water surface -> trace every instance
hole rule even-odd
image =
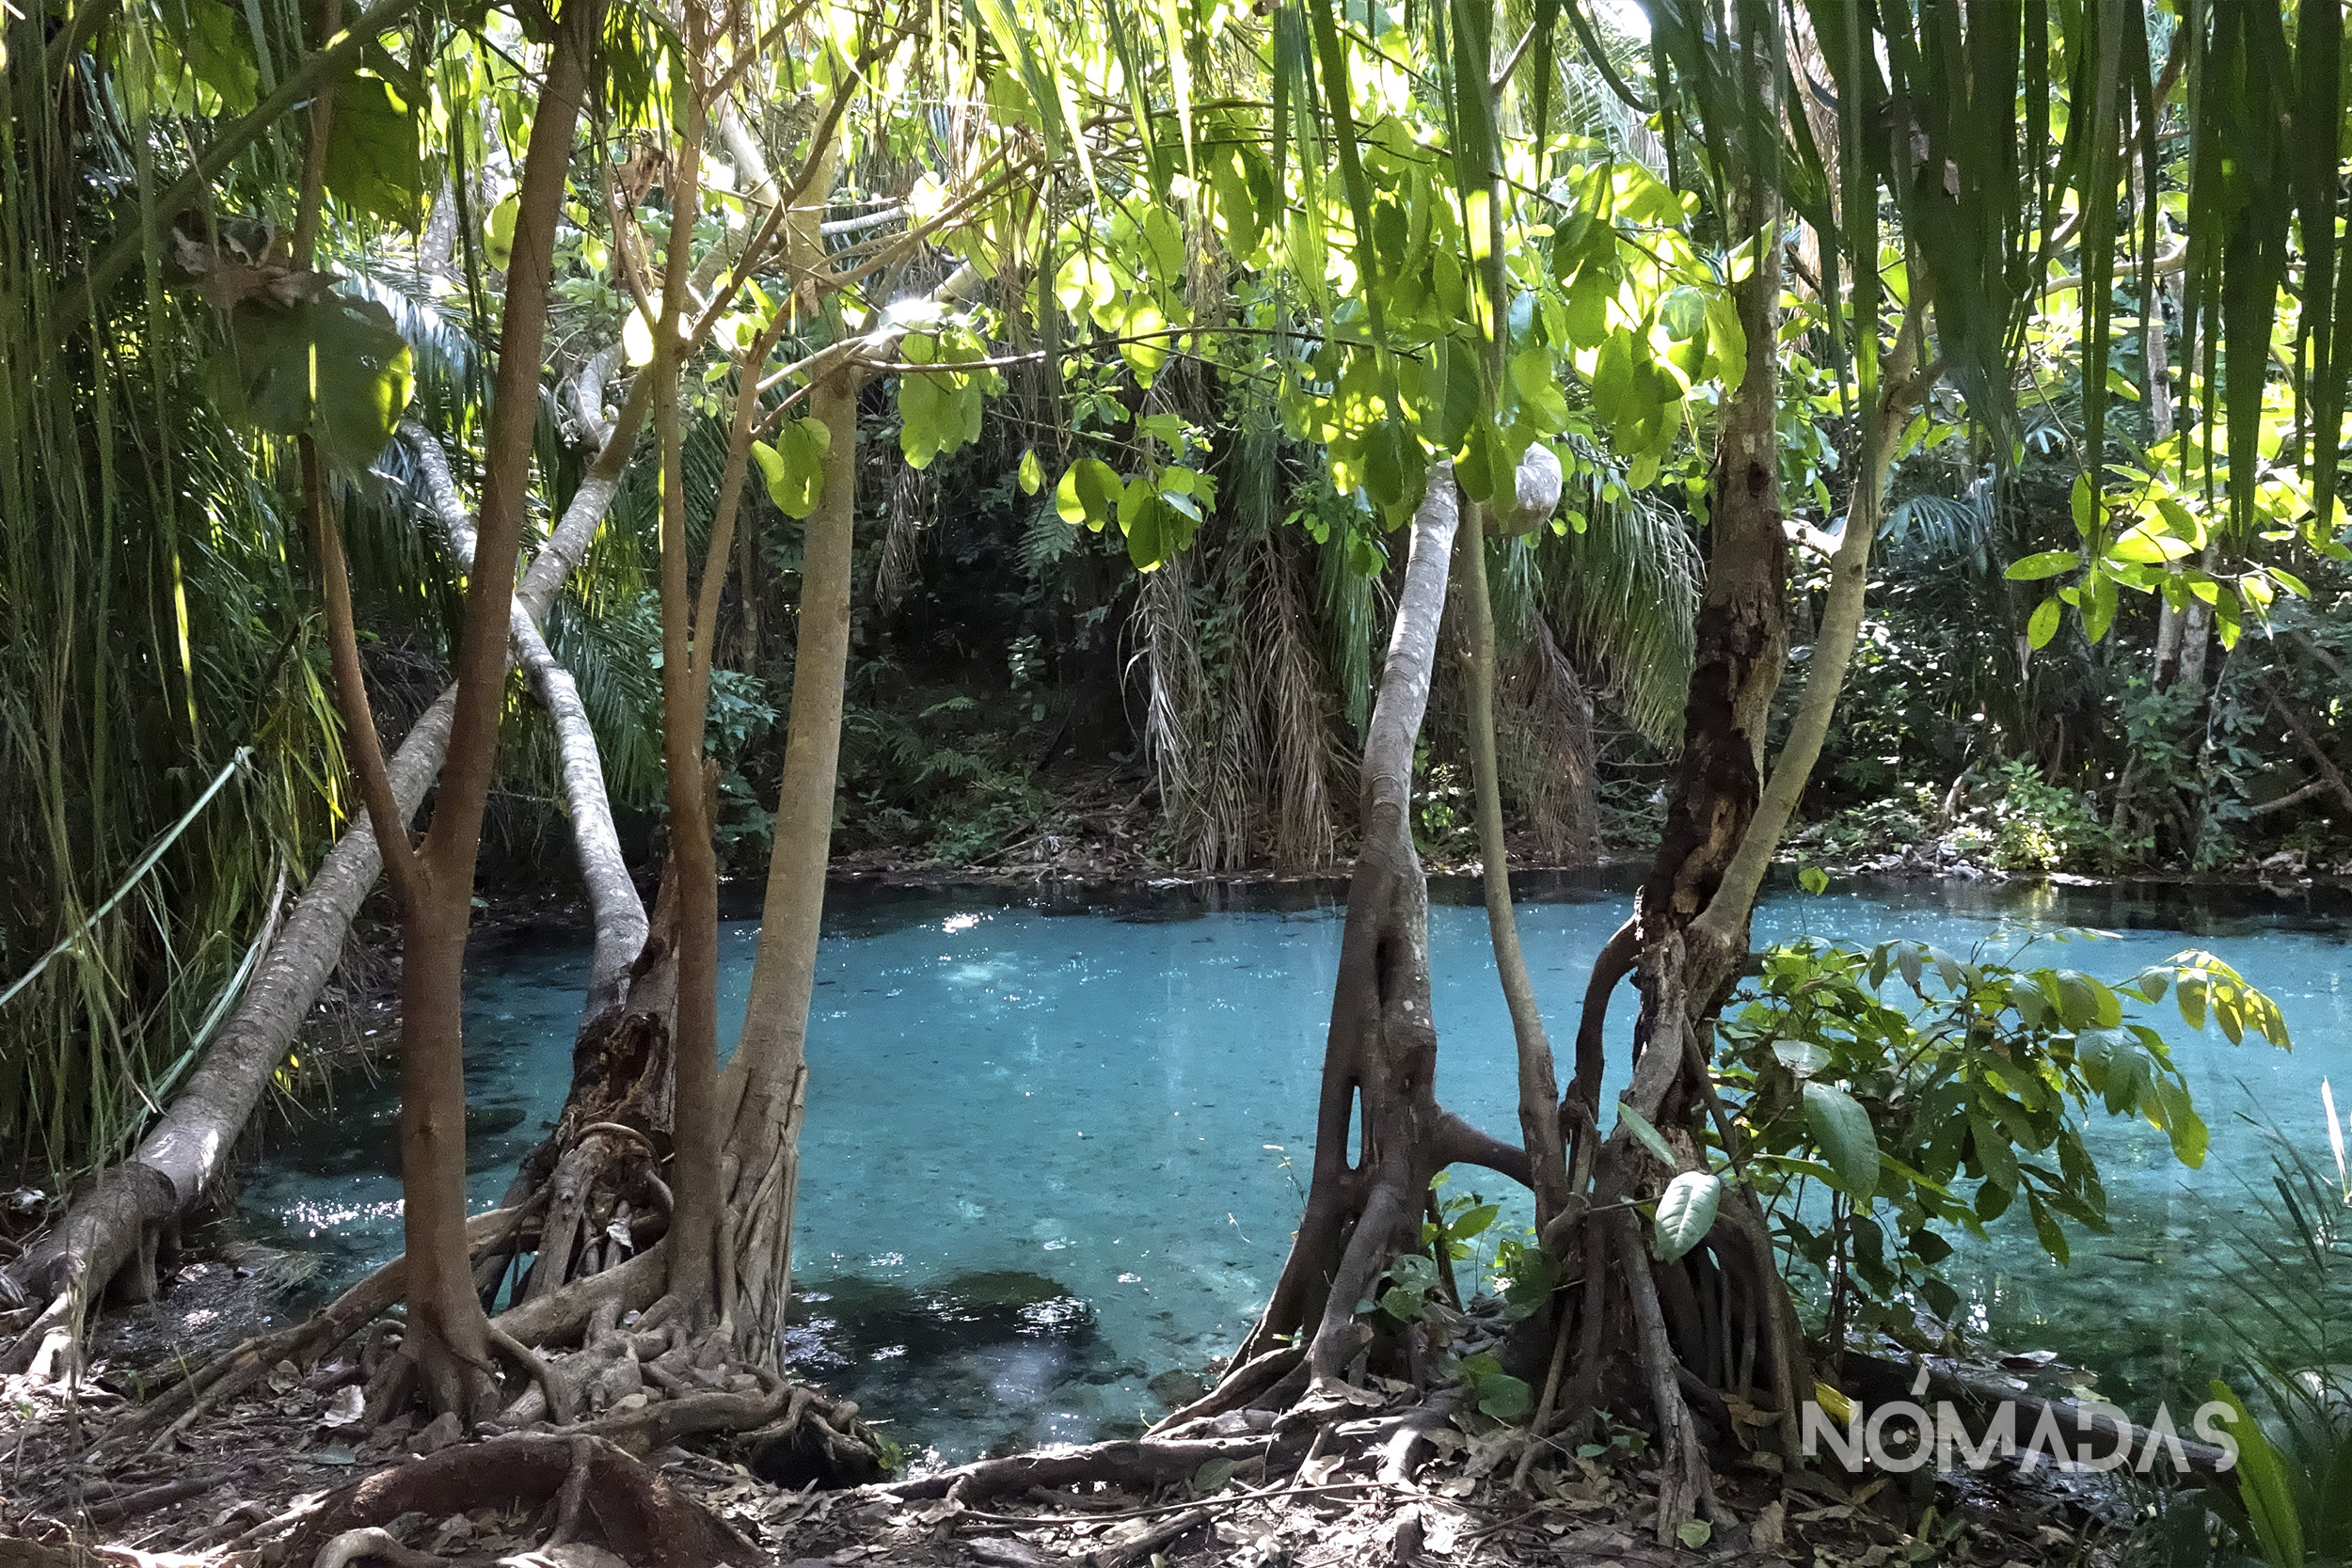
[[[909,1448],[952,1460],[1003,1445],[1096,1437],[1156,1416],[1207,1357],[1231,1351],[1276,1279],[1301,1204],[1342,918],[1335,886],[1172,887],[1118,892],[834,888],[809,1035],[810,1079],[798,1228],[802,1368],[885,1417]],[[2149,1017],[2174,1044],[2214,1137],[2202,1170],[2179,1166],[2159,1131],[2093,1114],[2090,1139],[2110,1196],[2114,1234],[2078,1237],[2071,1269],[2046,1261],[2018,1209],[1947,1266],[1977,1325],[2011,1348],[2049,1348],[2101,1371],[2100,1389],[2138,1405],[2203,1380],[2244,1301],[2233,1267],[2247,1247],[2275,1247],[2255,1194],[2268,1192],[2270,1124],[2330,1164],[2318,1100],[2322,1076],[2352,1089],[2352,919],[2342,897],[2244,892],[2195,895],[2022,886],[1879,884],[1769,900],[1756,918],[1758,942],[1810,932],[1860,944],[1899,936],[2004,954],[2062,925],[2111,930],[2061,961],[2114,980],[2193,945],[2216,952],[2280,1001],[2296,1041],[2293,1053],[2189,1032],[2169,1004]],[[471,1197],[486,1208],[562,1104],[587,959],[583,944],[509,941],[474,953],[469,978]],[[324,1253],[323,1284],[345,1280],[399,1247],[391,1085],[344,1083],[333,1116],[278,1134],[241,1196],[256,1233]],[[1513,1043],[1472,883],[1433,887],[1432,953],[1442,1100],[1506,1136],[1516,1125]],[[1601,878],[1550,877],[1523,883],[1519,920],[1537,990],[1555,1037],[1569,1034],[1593,954],[1629,910],[1628,894]],[[722,1018],[740,1018],[756,927],[724,928]],[[1629,1032],[1632,994],[1623,987],[1611,1017],[1617,1050]],[[1456,1185],[1508,1198],[1500,1178],[1457,1171]]]

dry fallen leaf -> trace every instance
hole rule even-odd
[[[364,1391],[358,1385],[346,1385],[335,1393],[320,1418],[323,1425],[329,1427],[342,1427],[356,1423],[362,1418],[365,1406]]]

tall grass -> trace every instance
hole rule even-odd
[[[202,359],[216,329],[210,309],[175,293],[153,272],[94,304],[86,325],[62,342],[54,334],[87,261],[209,133],[203,118],[132,104],[84,58],[70,73],[19,68],[0,78],[0,990],[14,983],[61,940],[66,948],[0,1009],[0,1148],[40,1175],[119,1154],[219,1020],[276,895],[317,855],[339,802],[340,758],[297,552],[289,543],[275,453],[226,428],[204,392]],[[135,879],[132,872],[243,749],[247,762]],[[109,25],[118,48],[152,54],[158,24],[133,10]],[[40,61],[42,7],[8,26],[11,57]],[[282,153],[266,143],[245,159],[256,169]]]

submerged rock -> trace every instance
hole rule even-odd
[[[1147,1386],[1151,1393],[1165,1405],[1171,1409],[1179,1408],[1201,1398],[1209,1390],[1206,1379],[1200,1373],[1180,1369],[1165,1371],[1150,1379]]]

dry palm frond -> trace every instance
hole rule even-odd
[[[1202,680],[1188,579],[1192,562],[1181,551],[1142,578],[1129,627],[1136,651],[1127,663],[1131,672],[1141,668],[1146,710],[1141,730],[1145,750],[1157,780],[1164,813],[1171,821],[1182,822],[1194,808],[1204,757],[1193,724],[1195,700]]]
[[[1259,633],[1260,656],[1251,661],[1260,671],[1274,799],[1268,851],[1275,867],[1287,873],[1329,865],[1336,854],[1338,838],[1337,799],[1346,793],[1352,768],[1333,732],[1328,690],[1298,577],[1281,540],[1270,538],[1262,544],[1256,610],[1250,621]]]
[[[1588,861],[1597,848],[1597,788],[1590,697],[1541,616],[1533,619],[1526,633],[1500,660],[1496,694],[1498,765],[1504,796],[1518,806],[1543,859],[1558,864]]]
[[[882,553],[874,582],[875,604],[885,615],[894,610],[916,578],[923,535],[937,509],[937,485],[934,477],[901,461],[893,484]]]
[[[1545,610],[1563,642],[1582,667],[1602,675],[1606,691],[1650,743],[1668,750],[1677,746],[1694,647],[1695,618],[1705,569],[1682,516],[1661,504],[1627,489],[1606,462],[1588,451],[1575,450],[1570,484],[1585,486],[1585,526],[1541,545]]]

